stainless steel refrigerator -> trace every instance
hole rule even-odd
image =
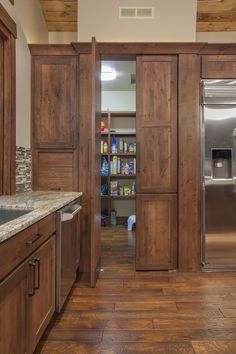
[[[236,266],[236,80],[212,80],[202,80],[202,186],[203,196],[202,219],[202,262],[205,264],[213,264],[217,266],[234,264]]]

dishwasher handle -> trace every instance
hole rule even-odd
[[[80,205],[76,204],[72,205],[74,206],[69,207],[66,211],[61,213],[61,222],[65,222],[73,219],[73,218],[82,208]]]

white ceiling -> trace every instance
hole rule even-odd
[[[135,91],[136,87],[135,88],[135,84],[131,84],[131,74],[136,74],[136,62],[134,61],[102,61],[102,65],[109,67],[114,70],[116,71],[117,75],[116,79],[111,81],[102,81],[102,90],[105,91]]]

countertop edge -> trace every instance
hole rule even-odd
[[[26,214],[29,219],[28,221],[24,221],[23,219],[21,224],[19,219],[19,223],[20,224],[15,226],[12,230],[4,229],[4,227],[13,227],[13,225],[9,224],[14,222],[15,221],[11,221],[7,223],[2,226],[2,230],[0,230],[0,245],[6,242],[18,233],[26,229],[35,223],[46,217],[56,211],[62,208],[68,204],[81,197],[82,197],[83,193],[81,192],[72,192],[77,194],[73,195],[75,196],[65,197],[65,201],[63,201],[53,206],[46,209],[47,210],[42,210],[42,208],[34,209],[36,210],[32,211],[33,215],[29,213],[30,214]]]

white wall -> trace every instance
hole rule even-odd
[[[95,36],[98,41],[108,41],[115,42],[120,41],[127,42],[131,41],[135,42],[170,41],[195,41],[196,27],[197,0],[111,0],[101,0],[97,1],[91,0],[80,0],[78,8],[78,40],[83,42],[90,41],[92,36]],[[155,7],[155,19],[148,20],[126,19],[119,19],[119,6],[151,6]]]
[[[48,43],[48,32],[46,23],[43,15],[41,6],[39,0],[15,0],[14,8],[18,19],[22,26],[26,39],[28,43]]]
[[[235,43],[236,41],[236,31],[231,31],[233,32],[197,32],[196,35],[196,41],[199,42],[219,43]]]
[[[15,21],[17,25],[16,56],[16,144],[25,147],[30,147],[30,136],[31,98],[31,56],[28,47],[28,42],[34,41],[36,43],[42,42],[47,43],[48,39],[47,33],[45,31],[46,24],[41,22],[41,14],[38,7],[38,0],[15,0],[16,5],[12,6],[9,0],[0,0],[1,3]],[[33,3],[35,5],[34,9]]]
[[[108,109],[111,111],[136,111],[136,91],[102,91],[102,110],[104,110]]]
[[[77,32],[49,32],[49,36],[48,43],[53,44],[69,44],[72,42],[77,42]]]

